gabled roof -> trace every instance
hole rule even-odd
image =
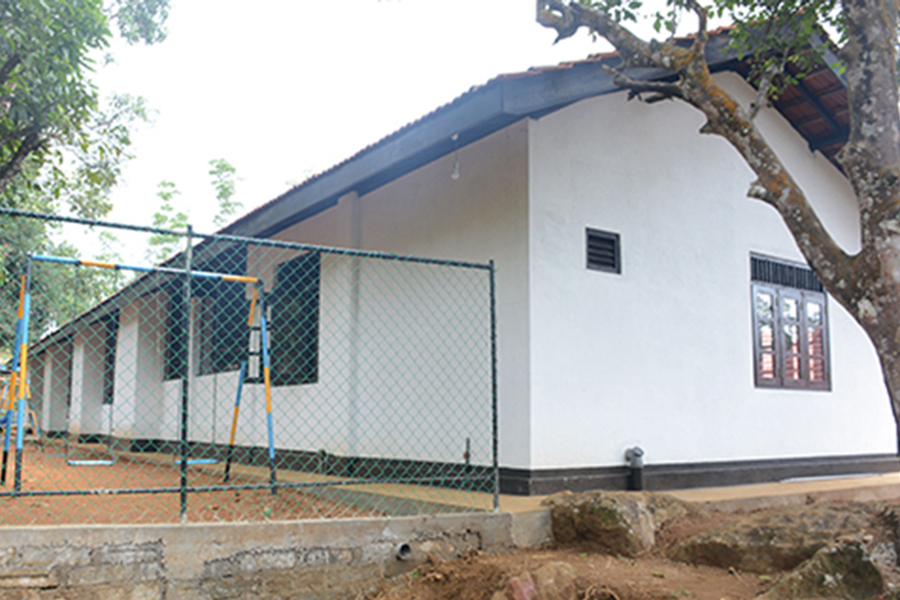
[[[367,147],[349,158],[255,209],[223,229],[222,233],[252,237],[268,237],[335,204],[340,196],[352,191],[362,195],[436,159],[526,117],[537,118],[583,99],[620,91],[603,67],[620,64],[620,57],[612,53],[591,56],[586,59],[499,76],[482,85],[472,88],[454,100]],[[845,78],[836,70],[837,56],[828,49],[821,68],[783,92],[774,105],[807,140],[812,150],[821,150],[831,161],[846,140],[849,121]],[[711,71],[731,70],[746,76],[750,68],[727,48],[729,28],[722,28],[711,33],[705,55]],[[635,78],[653,79],[671,76],[668,71],[643,69],[629,72]],[[679,42],[687,45],[692,41],[687,37]]]
[[[527,117],[537,118],[584,99],[621,91],[603,67],[620,65],[620,58],[614,53],[592,55],[583,60],[530,69],[524,72],[500,75],[482,85],[471,88],[462,95],[255,209],[223,229],[220,233],[249,237],[267,237],[336,204],[339,197],[353,190],[362,195],[440,157]],[[835,67],[840,62],[833,50],[826,50],[820,67],[797,84],[787,88],[773,104],[808,142],[811,150],[820,150],[832,161],[847,139],[849,116],[845,76]],[[711,71],[734,71],[746,77],[750,67],[727,49],[729,28],[722,28],[710,33],[706,56]],[[74,320],[102,318],[130,299],[137,292],[133,283]],[[66,336],[71,323],[42,338],[35,346],[35,351]],[[630,72],[631,77],[649,79],[672,77],[668,71],[645,69]],[[168,260],[173,264],[183,259],[178,255]],[[195,253],[212,242],[208,241],[197,246]],[[687,46],[692,39],[686,38],[677,42]]]

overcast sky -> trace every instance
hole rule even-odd
[[[170,179],[182,191],[181,206],[189,209],[196,230],[211,231],[216,202],[208,173],[210,158],[225,158],[236,167],[240,178],[237,196],[247,211],[286,191],[290,184],[327,168],[497,74],[584,57],[608,48],[591,42],[586,34],[553,47],[554,33],[534,23],[534,0],[346,0],[325,2],[309,0],[172,0],[167,40],[160,45],[133,47],[115,43],[111,49],[116,64],[98,69],[95,79],[102,93],[123,92],[144,96],[155,112],[155,124],[142,128],[134,138],[136,158],[126,169],[123,183],[115,193],[112,219],[145,224],[159,205],[155,195],[157,182]]]

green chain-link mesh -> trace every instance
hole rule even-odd
[[[28,250],[6,246],[0,281],[0,348],[3,431],[6,467],[0,492],[0,522],[4,525],[247,521],[419,514],[492,509],[496,491],[496,458],[491,267],[257,240],[199,235],[190,249],[163,265],[172,271],[137,272],[32,258],[28,295],[27,386],[15,385],[16,339]],[[28,217],[1,215],[26,224]],[[15,450],[21,429],[22,451]]]

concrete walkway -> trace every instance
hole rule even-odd
[[[708,505],[722,511],[749,510],[768,507],[805,504],[818,501],[871,501],[900,499],[900,471],[889,474],[827,478],[813,478],[789,480],[778,482],[737,486],[668,490],[664,492],[686,501]],[[541,501],[547,496],[533,496],[529,497],[500,495],[500,508],[502,512],[519,513],[541,510]]]

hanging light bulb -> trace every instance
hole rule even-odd
[[[459,170],[459,161],[457,141],[459,136],[458,133],[455,133],[450,137],[454,144],[454,161],[452,169],[450,176],[453,181],[458,180],[460,175]]]

